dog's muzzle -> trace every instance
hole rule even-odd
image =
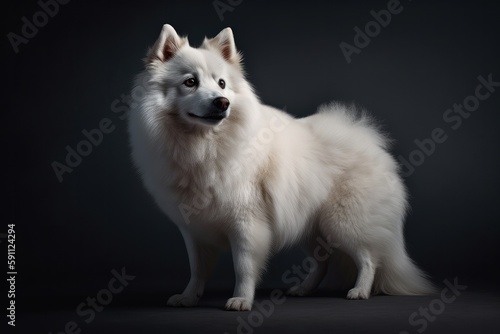
[[[189,116],[195,118],[200,119],[210,124],[216,124],[218,123],[228,116],[228,110],[230,103],[228,99],[224,97],[216,97],[212,102],[212,104],[207,113],[203,115],[196,115],[192,113],[188,113]]]

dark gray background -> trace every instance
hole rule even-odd
[[[151,300],[163,303],[171,293],[181,291],[190,276],[187,257],[180,233],[160,212],[142,186],[130,160],[126,124],[111,107],[113,101],[129,93],[134,76],[142,67],[142,57],[157,37],[164,23],[171,23],[180,35],[188,35],[192,45],[199,45],[205,35],[213,36],[226,26],[232,27],[238,48],[243,52],[248,77],[265,103],[281,108],[298,117],[312,114],[320,104],[333,100],[354,101],[369,110],[395,140],[393,155],[407,158],[416,147],[414,140],[428,138],[434,128],[444,128],[448,137],[405,181],[411,194],[411,209],[406,224],[405,234],[410,256],[440,284],[446,278],[458,277],[473,287],[498,286],[499,231],[499,126],[500,89],[483,102],[456,131],[442,120],[444,111],[474,93],[480,75],[500,81],[500,10],[495,1],[402,1],[403,9],[348,65],[339,47],[342,41],[353,44],[355,26],[362,27],[373,18],[369,11],[385,9],[388,1],[275,1],[271,3],[244,1],[220,20],[210,1],[94,2],[73,1],[60,7],[58,14],[15,54],[5,37],[3,47],[5,70],[2,88],[4,99],[2,132],[4,155],[4,220],[0,232],[5,233],[7,223],[16,223],[19,298],[22,309],[73,308],[85,297],[93,295],[107,284],[111,270],[126,267],[136,278],[118,299]],[[74,148],[83,139],[82,130],[96,128],[102,118],[109,118],[116,127],[60,184],[51,167],[53,161],[64,162],[67,144]],[[301,264],[303,255],[296,250],[290,250],[272,259],[263,281],[263,288],[284,287],[280,275],[294,264]],[[3,11],[2,24],[4,37],[9,31],[20,33],[23,16],[31,17],[40,8],[34,0]],[[230,254],[221,258],[207,291],[232,290],[234,278]]]

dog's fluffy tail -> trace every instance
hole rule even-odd
[[[427,275],[418,268],[409,257],[403,245],[400,245],[398,250],[391,252],[381,259],[376,275],[373,287],[374,293],[382,293],[390,295],[422,295],[435,293],[436,289],[433,284],[429,281]]]

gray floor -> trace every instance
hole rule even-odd
[[[264,310],[255,307],[251,312],[227,312],[222,309],[226,298],[226,293],[213,294],[203,298],[199,305],[193,308],[172,308],[162,306],[160,302],[164,298],[159,296],[144,304],[130,301],[121,306],[111,306],[95,314],[95,318],[87,324],[84,320],[88,317],[78,316],[74,310],[59,310],[22,314],[17,318],[19,333],[57,333],[64,332],[65,325],[70,329],[65,332],[84,333],[239,333],[245,334],[258,333],[431,333],[500,333],[500,294],[496,291],[464,291],[454,298],[451,292],[444,296],[448,303],[444,302],[441,295],[421,297],[395,296],[375,296],[365,301],[347,301],[339,295],[318,292],[312,297],[285,297],[281,304],[275,304],[270,300],[271,290],[259,291],[257,303],[265,306]],[[77,325],[66,325],[74,320]]]

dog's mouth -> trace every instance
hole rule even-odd
[[[197,115],[187,112],[188,116],[194,118],[199,119],[211,124],[215,124],[227,117],[227,115],[224,111],[224,113],[220,113],[214,114],[213,113],[202,116]]]

